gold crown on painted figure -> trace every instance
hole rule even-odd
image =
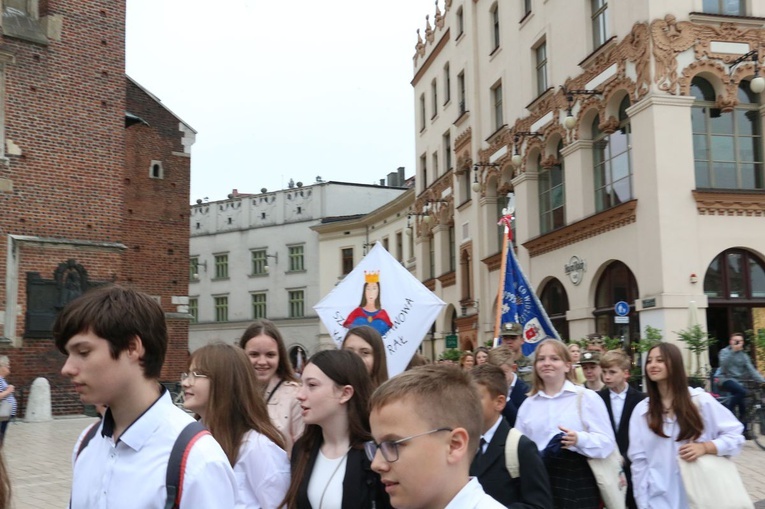
[[[368,271],[370,272],[365,271],[364,275],[365,279],[365,283],[379,283],[379,276],[380,272],[378,271]]]

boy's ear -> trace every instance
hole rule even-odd
[[[499,413],[501,413],[505,407],[506,405],[506,396],[500,394],[495,397],[493,401],[494,405],[494,409]]]
[[[467,457],[473,458],[469,454],[469,434],[465,428],[459,427],[452,430],[449,446],[449,453],[446,461],[451,465],[459,464],[461,462]]]
[[[128,342],[127,348],[125,351],[129,358],[133,359],[140,362],[144,355],[145,349],[141,339],[139,335],[134,335]]]

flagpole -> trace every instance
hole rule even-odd
[[[498,338],[501,325],[502,310],[503,304],[503,299],[507,261],[507,251],[510,244],[506,230],[504,227],[503,244],[501,254],[500,278],[497,295],[497,304],[493,339]]]

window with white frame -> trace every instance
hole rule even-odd
[[[432,166],[434,178],[437,178],[439,174],[438,158],[438,154],[439,153],[435,152],[432,155]]]
[[[289,318],[300,318],[304,316],[304,290],[288,290],[288,313]]]
[[[444,89],[444,104],[450,103],[451,95],[451,85],[450,66],[447,62],[444,67],[443,77]]]
[[[437,116],[438,108],[438,95],[437,80],[433,79],[431,83],[432,108],[431,120]]]
[[[629,97],[625,96],[619,107],[619,128],[610,135],[599,130],[600,119],[597,115],[592,125],[593,139],[593,153],[596,211],[599,212],[633,199],[631,181],[632,176],[631,157],[631,131],[630,122],[625,110],[630,106]]]
[[[267,295],[265,292],[251,293],[252,319],[256,320],[259,319],[267,319]]]
[[[467,111],[466,100],[466,89],[465,76],[464,71],[458,74],[457,78],[458,89],[459,111],[460,116]]]
[[[150,164],[149,173],[150,178],[155,179],[164,179],[164,170],[162,162],[157,160],[152,160]]]
[[[448,245],[449,253],[449,272],[454,272],[456,269],[456,241],[455,230],[454,225],[450,225],[448,231],[448,239],[449,247]]]
[[[724,112],[716,107],[716,97],[714,89],[710,82],[697,76],[692,80],[690,94],[695,100],[692,110],[692,124],[695,174],[696,187],[700,189],[717,189],[760,190],[765,189],[765,180],[761,128],[759,96],[751,91],[749,80],[742,80],[737,91],[738,104],[732,111]]]
[[[544,41],[535,48],[536,75],[537,87],[537,94],[540,95],[546,91],[548,87],[548,80],[547,65],[548,59],[546,46],[546,42]]]
[[[436,267],[435,258],[435,239],[431,236],[428,240],[428,260],[429,278],[431,279],[435,278],[436,274],[435,271]]]
[[[251,251],[251,255],[252,275],[262,275],[267,273],[267,253],[265,249],[257,249]]]
[[[450,131],[447,131],[443,136],[444,163],[445,171],[449,171],[452,167],[452,157],[451,138]]]
[[[195,256],[190,258],[189,273],[189,278],[192,282],[198,280],[199,276],[199,258]]]
[[[491,89],[492,102],[493,106],[494,127],[495,131],[504,125],[503,114],[503,97],[502,86],[501,81]]]
[[[565,180],[563,162],[563,158],[559,151],[562,149],[562,141],[559,143],[556,155],[556,163],[552,166],[548,168],[540,168],[539,181],[540,233],[542,234],[547,233],[555,229],[565,226]]]
[[[425,95],[423,92],[420,96],[419,104],[420,102],[420,121],[421,131],[425,129],[426,125],[426,102]]]
[[[198,313],[198,298],[194,297],[189,298],[188,311],[189,315],[191,315],[191,323],[197,323],[199,318]]]
[[[228,296],[216,296],[213,298],[215,322],[228,322]]]
[[[524,0],[523,3],[524,11],[523,15],[524,19],[528,14],[530,14],[532,10],[532,0]]]
[[[215,274],[215,279],[224,279],[229,277],[228,262],[228,254],[214,254]]]
[[[296,245],[288,247],[289,267],[289,272],[295,272],[304,271],[304,245]]]
[[[500,23],[499,10],[498,3],[495,3],[492,7],[490,12],[491,20],[492,48],[492,52],[498,49],[500,45]]]
[[[420,166],[422,174],[422,190],[427,189],[428,183],[428,175],[427,160],[427,156],[424,154],[420,156]]]
[[[459,38],[464,32],[464,14],[463,7],[461,6],[457,9],[456,16],[457,38]]]
[[[717,14],[739,16],[746,16],[746,0],[703,0],[702,8],[704,13],[713,14]]]
[[[598,48],[605,43],[609,36],[607,16],[607,10],[608,4],[607,0],[591,0],[591,16],[592,22],[593,42],[594,48]]]

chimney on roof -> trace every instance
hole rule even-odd
[[[391,187],[398,187],[398,173],[396,172],[390,172],[387,176],[387,185]]]
[[[398,167],[397,172],[398,172],[398,176],[399,186],[404,188],[406,180],[405,175],[405,167]]]
[[[385,186],[385,179],[380,179],[379,184],[381,186]]]

